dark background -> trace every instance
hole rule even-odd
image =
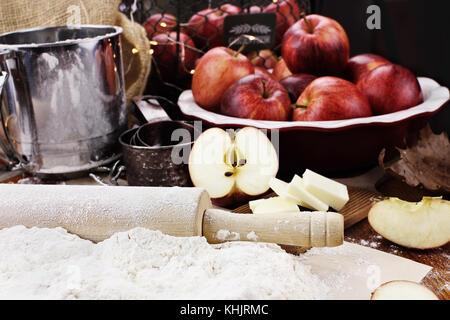
[[[430,77],[445,86],[450,88],[450,0],[311,0],[312,11],[335,19],[342,24],[350,39],[351,55],[368,52],[380,54],[391,61],[408,67],[419,76]],[[449,134],[450,128],[450,109],[448,105],[432,119],[433,130],[439,132],[445,129]],[[373,4],[378,5],[381,10],[381,30],[369,30],[365,24],[369,16],[366,12],[368,6]]]

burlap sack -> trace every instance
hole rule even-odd
[[[123,47],[122,45],[127,99],[128,103],[133,97],[142,95],[150,71],[151,57],[149,53],[150,47],[144,28],[137,23],[133,23],[124,15],[117,10],[121,0],[0,0],[0,33],[10,32],[15,30],[46,26],[73,24],[83,24],[114,25],[121,26],[124,30],[122,37]]]

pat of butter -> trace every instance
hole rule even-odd
[[[329,207],[328,205],[319,199],[313,194],[306,190],[303,179],[296,174],[289,185],[288,183],[287,191],[290,195],[295,197],[300,201],[307,205],[308,208],[319,211],[324,211],[324,212],[328,211]]]
[[[257,200],[254,201],[252,205],[250,202],[250,207],[253,213],[256,214],[281,213],[279,212],[300,212],[299,208],[296,203],[292,202],[293,201],[286,200],[280,197],[272,197],[272,198]]]
[[[328,205],[338,211],[342,209],[349,200],[349,196],[347,188],[345,185],[325,177],[307,169],[304,173],[303,176],[304,185],[307,191],[311,193],[320,200]]]
[[[276,178],[272,178],[270,182],[269,183],[270,188],[279,196],[284,199],[289,201],[294,202],[298,205],[313,210],[317,210],[303,201],[303,200],[299,199],[288,192],[288,185],[290,185],[286,182]]]
[[[259,200],[254,200],[249,202],[249,206],[251,211],[253,212],[255,208],[266,200],[268,199],[257,199]]]
[[[288,183],[274,177],[268,182],[270,187],[277,195],[286,200],[297,203],[298,205],[302,204],[298,203],[297,199],[291,195],[287,192]]]

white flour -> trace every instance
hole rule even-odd
[[[26,228],[21,226],[0,230],[0,299],[24,298],[29,299],[322,299],[326,298],[330,288],[310,271],[310,267],[304,264],[299,257],[288,254],[276,245],[269,244],[237,242],[218,245],[209,245],[203,237],[176,238],[140,228],[117,234],[98,244],[77,237],[60,228],[52,229]]]

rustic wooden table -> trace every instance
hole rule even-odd
[[[385,239],[374,231],[370,226],[367,219],[363,220],[345,229],[345,241],[354,243],[365,246],[399,256],[430,266],[433,268],[423,280],[422,283],[430,289],[441,299],[450,300],[450,243],[443,247],[431,250],[415,250],[401,247]],[[413,188],[393,178],[386,176],[382,170],[377,167],[365,173],[354,177],[339,179],[338,180],[346,185],[378,193],[385,197],[398,197],[407,201],[420,201],[424,195],[432,195],[436,196],[436,194],[427,194],[422,190],[417,188]],[[302,250],[293,248],[286,248],[287,251],[296,254],[302,252]],[[239,212],[249,212],[248,206],[244,206],[236,210]],[[448,194],[445,198],[448,200]],[[356,216],[360,216],[359,212]]]
[[[441,299],[450,300],[450,244],[437,249],[427,250],[416,250],[404,248],[396,245],[378,235],[370,226],[366,219],[345,230],[345,241],[346,241],[373,248],[409,259],[434,267],[423,280],[422,283],[430,289]]]
[[[433,268],[427,276],[422,280],[423,284],[429,288],[441,299],[450,300],[450,244],[443,247],[431,250],[414,250],[401,247],[385,239],[376,233],[370,226],[366,218],[345,230],[345,241],[346,241],[369,247],[419,262],[430,266]],[[391,179],[385,179],[378,183],[377,188],[384,196],[396,196],[409,201],[417,201],[423,194],[421,191],[407,186],[398,181]],[[373,185],[372,181],[379,179],[379,172],[370,173],[359,177],[340,180],[343,182],[351,181],[354,186],[361,187]],[[15,183],[24,176],[8,181]]]

